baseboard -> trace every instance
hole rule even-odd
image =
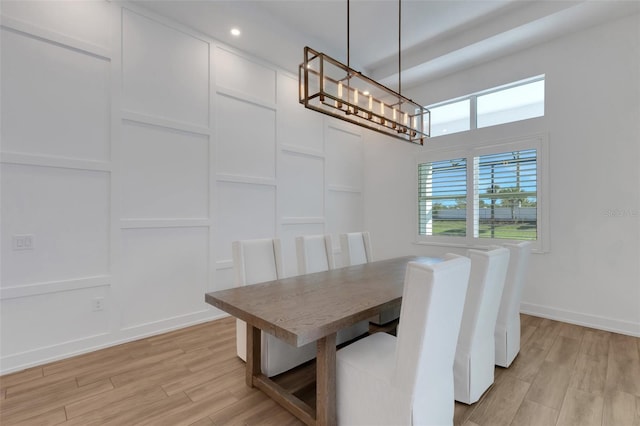
[[[102,333],[58,344],[6,356],[0,359],[0,376],[37,366],[125,343],[145,338],[202,323],[222,318],[229,315],[218,310],[208,310],[148,324],[138,327],[123,329],[113,333]]]
[[[637,323],[575,312],[539,305],[522,302],[520,312],[526,314],[593,328],[632,336],[636,337],[640,337],[640,323]]]

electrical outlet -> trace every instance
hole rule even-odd
[[[98,297],[93,299],[92,300],[92,311],[96,312],[98,311],[102,311],[104,308],[104,298],[100,297]]]
[[[34,235],[30,234],[24,234],[20,235],[13,235],[12,240],[12,246],[13,250],[33,250],[35,247],[35,240]]]

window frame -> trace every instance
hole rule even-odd
[[[475,215],[473,199],[474,195],[474,182],[475,176],[474,169],[481,156],[532,149],[536,149],[536,154],[537,240],[529,240],[533,243],[532,251],[540,253],[549,252],[549,233],[548,214],[549,210],[548,183],[548,172],[549,156],[548,137],[545,133],[498,141],[490,141],[479,143],[474,146],[436,149],[417,157],[415,161],[415,187],[414,230],[416,237],[415,244],[485,249],[493,245],[525,240],[502,239],[496,239],[474,236],[474,226],[477,226],[478,219]],[[419,164],[448,160],[465,158],[467,167],[467,208],[466,233],[464,237],[460,236],[420,235],[419,196]]]
[[[432,104],[425,107],[430,110],[467,100],[469,100],[469,129],[437,135],[432,135],[431,138],[436,138],[444,136],[497,126],[520,121],[540,118],[546,116],[546,74],[542,74],[536,76],[494,87],[466,95]],[[477,126],[478,118],[477,101],[479,97],[538,82],[541,81],[545,82],[544,96],[545,102],[543,115],[496,124],[479,127]]]

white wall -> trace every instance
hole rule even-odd
[[[523,297],[522,312],[634,335],[640,335],[640,103],[640,17],[635,15],[563,37],[527,50],[428,83],[410,91],[410,97],[427,104],[456,97],[539,74],[546,74],[546,117],[439,137],[428,141],[424,148],[409,146],[373,134],[365,136],[365,227],[372,232],[372,241],[377,257],[390,257],[407,253],[435,255],[447,251],[465,252],[460,248],[416,245],[416,180],[415,160],[434,149],[516,138],[533,134],[547,134],[549,141],[549,197],[541,201],[549,204],[550,252],[533,255],[530,272]]]
[[[360,131],[303,108],[297,101],[297,76],[235,50],[179,24],[134,7],[111,2],[2,2],[1,191],[0,374],[124,341],[219,317],[224,314],[204,303],[204,292],[232,287],[231,241],[238,239],[281,236],[287,274],[296,274],[294,236],[309,233],[337,233],[363,229],[363,144]],[[34,249],[13,250],[13,235],[34,235]],[[95,298],[102,299],[104,310],[92,311]]]

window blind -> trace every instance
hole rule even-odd
[[[537,235],[537,153],[535,149],[480,156],[477,161],[478,172],[475,181],[475,191],[478,195],[478,201],[474,206],[474,211],[479,220],[479,227],[478,238],[492,238],[526,240],[535,240]]]
[[[464,157],[456,159],[419,164],[418,168],[419,180],[419,235],[462,236],[466,236],[467,176],[467,161]]]

